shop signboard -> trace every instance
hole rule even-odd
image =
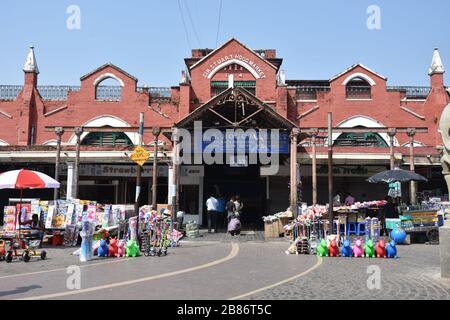
[[[15,215],[16,211],[16,207],[14,206],[5,206],[4,209],[4,221],[3,230],[6,232],[14,232],[16,229],[15,223],[16,219]]]
[[[145,162],[146,162],[150,155],[150,153],[140,146],[137,146],[134,150],[132,154],[130,156],[131,160],[132,160],[138,164],[138,165],[143,166]]]
[[[83,177],[131,177],[136,175],[137,170],[136,166],[132,165],[119,165],[97,164],[81,164],[79,171],[79,175]],[[157,167],[157,173],[158,177],[168,177],[168,168],[165,164],[164,166],[161,165]],[[142,166],[142,177],[152,177],[153,173],[153,166]],[[67,175],[67,170],[62,165],[61,175]]]

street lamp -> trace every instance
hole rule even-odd
[[[153,127],[152,131],[154,138],[154,148],[153,167],[152,188],[152,204],[153,208],[155,208],[157,203],[156,204],[157,192],[157,167],[158,147],[158,138],[161,131],[160,127]]]

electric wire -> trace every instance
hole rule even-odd
[[[202,47],[201,42],[194,23],[191,15],[189,7],[188,2],[189,1],[185,0],[186,12],[187,10],[188,17],[193,30],[195,36],[197,41],[200,48]]]
[[[182,22],[184,28],[185,34],[186,39],[190,50],[191,48],[192,50],[192,46],[190,40],[189,35],[186,24],[184,17],[182,8],[180,0],[178,0],[178,5]]]
[[[222,7],[222,0],[220,0],[219,9],[218,21],[216,37],[216,44],[215,46],[217,49],[219,36],[221,21]]]

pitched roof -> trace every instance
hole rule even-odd
[[[359,66],[360,67],[366,70],[371,73],[376,75],[381,78],[385,80],[387,80],[387,78],[380,74],[374,71],[360,63],[357,63],[344,70],[344,71],[332,77],[329,81],[331,82],[340,77],[343,75]]]
[[[200,64],[212,55],[220,50],[226,46],[230,43],[234,41],[238,43],[238,44],[251,52],[262,60],[264,61],[270,66],[276,70],[279,69],[269,61],[266,59],[262,57],[252,49],[249,48],[238,40],[234,38],[230,38],[230,39],[220,46],[212,51],[201,59],[195,63],[189,68],[192,69]]]
[[[103,65],[85,75],[80,78],[80,80],[82,80],[90,76],[107,67],[111,67],[115,69],[119,72],[126,75],[128,77],[129,77],[137,82],[139,80],[133,76],[119,67],[111,63],[107,63]]]

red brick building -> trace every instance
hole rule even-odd
[[[175,127],[191,128],[193,120],[202,120],[210,126],[223,127],[227,125],[245,124],[250,126],[281,129],[287,132],[299,127],[304,133],[299,136],[298,160],[303,187],[303,200],[311,203],[311,138],[306,134],[310,129],[327,127],[327,113],[333,112],[333,126],[342,130],[334,135],[335,189],[352,192],[358,201],[385,197],[386,186],[369,186],[364,180],[371,174],[390,166],[390,140],[386,132],[346,132],[341,128],[428,128],[427,132],[417,133],[413,136],[416,171],[428,177],[429,183],[420,185],[418,190],[428,190],[439,195],[448,193],[442,178],[440,164],[438,121],[442,111],[450,101],[450,94],[444,84],[444,70],[439,52],[435,50],[429,72],[430,87],[390,87],[386,77],[360,64],[356,64],[327,80],[286,80],[281,66],[283,60],[277,56],[275,50],[252,50],[233,38],[216,49],[192,49],[192,56],[185,59],[187,71],[182,73],[181,84],[170,88],[140,87],[136,78],[113,64],[106,64],[81,77],[79,86],[43,85],[38,84],[39,71],[33,47],[24,66],[24,86],[0,85],[0,171],[21,167],[30,167],[53,174],[55,158],[56,135],[49,127],[62,126],[67,128],[62,136],[62,180],[64,184],[67,170],[64,164],[73,162],[76,138],[71,127],[138,127],[139,112],[144,113],[146,127],[156,126],[169,129]],[[201,213],[206,190],[213,185],[223,186],[223,194],[240,193],[248,204],[247,208],[261,215],[287,208],[289,201],[289,156],[281,156],[282,166],[277,175],[265,176],[262,168],[209,168],[205,166],[196,171],[189,167],[180,170],[180,208],[192,214]],[[134,187],[133,166],[128,156],[139,138],[134,129],[127,132],[84,132],[81,138],[80,197],[93,197],[100,201],[127,203],[134,202]],[[317,147],[318,203],[327,203],[326,162],[327,158],[324,135],[319,133]],[[237,118],[229,120],[230,110],[219,106],[224,101],[229,101],[232,88],[244,88],[239,92],[250,113],[257,112],[252,119],[246,119],[243,106]],[[394,139],[394,155],[396,166],[409,166],[409,137],[406,132],[398,132]],[[158,202],[166,202],[170,177],[168,166],[161,164],[158,183]],[[159,156],[162,163],[170,160],[172,143],[168,136],[160,135],[158,143],[163,149]],[[154,137],[148,129],[144,134],[144,143],[150,151]],[[148,194],[150,179],[144,178],[143,193]],[[12,191],[1,195],[2,206],[13,193]],[[150,163],[144,172],[144,177],[150,177]],[[40,196],[52,197],[49,192],[39,192]],[[148,197],[141,197],[145,204]]]

